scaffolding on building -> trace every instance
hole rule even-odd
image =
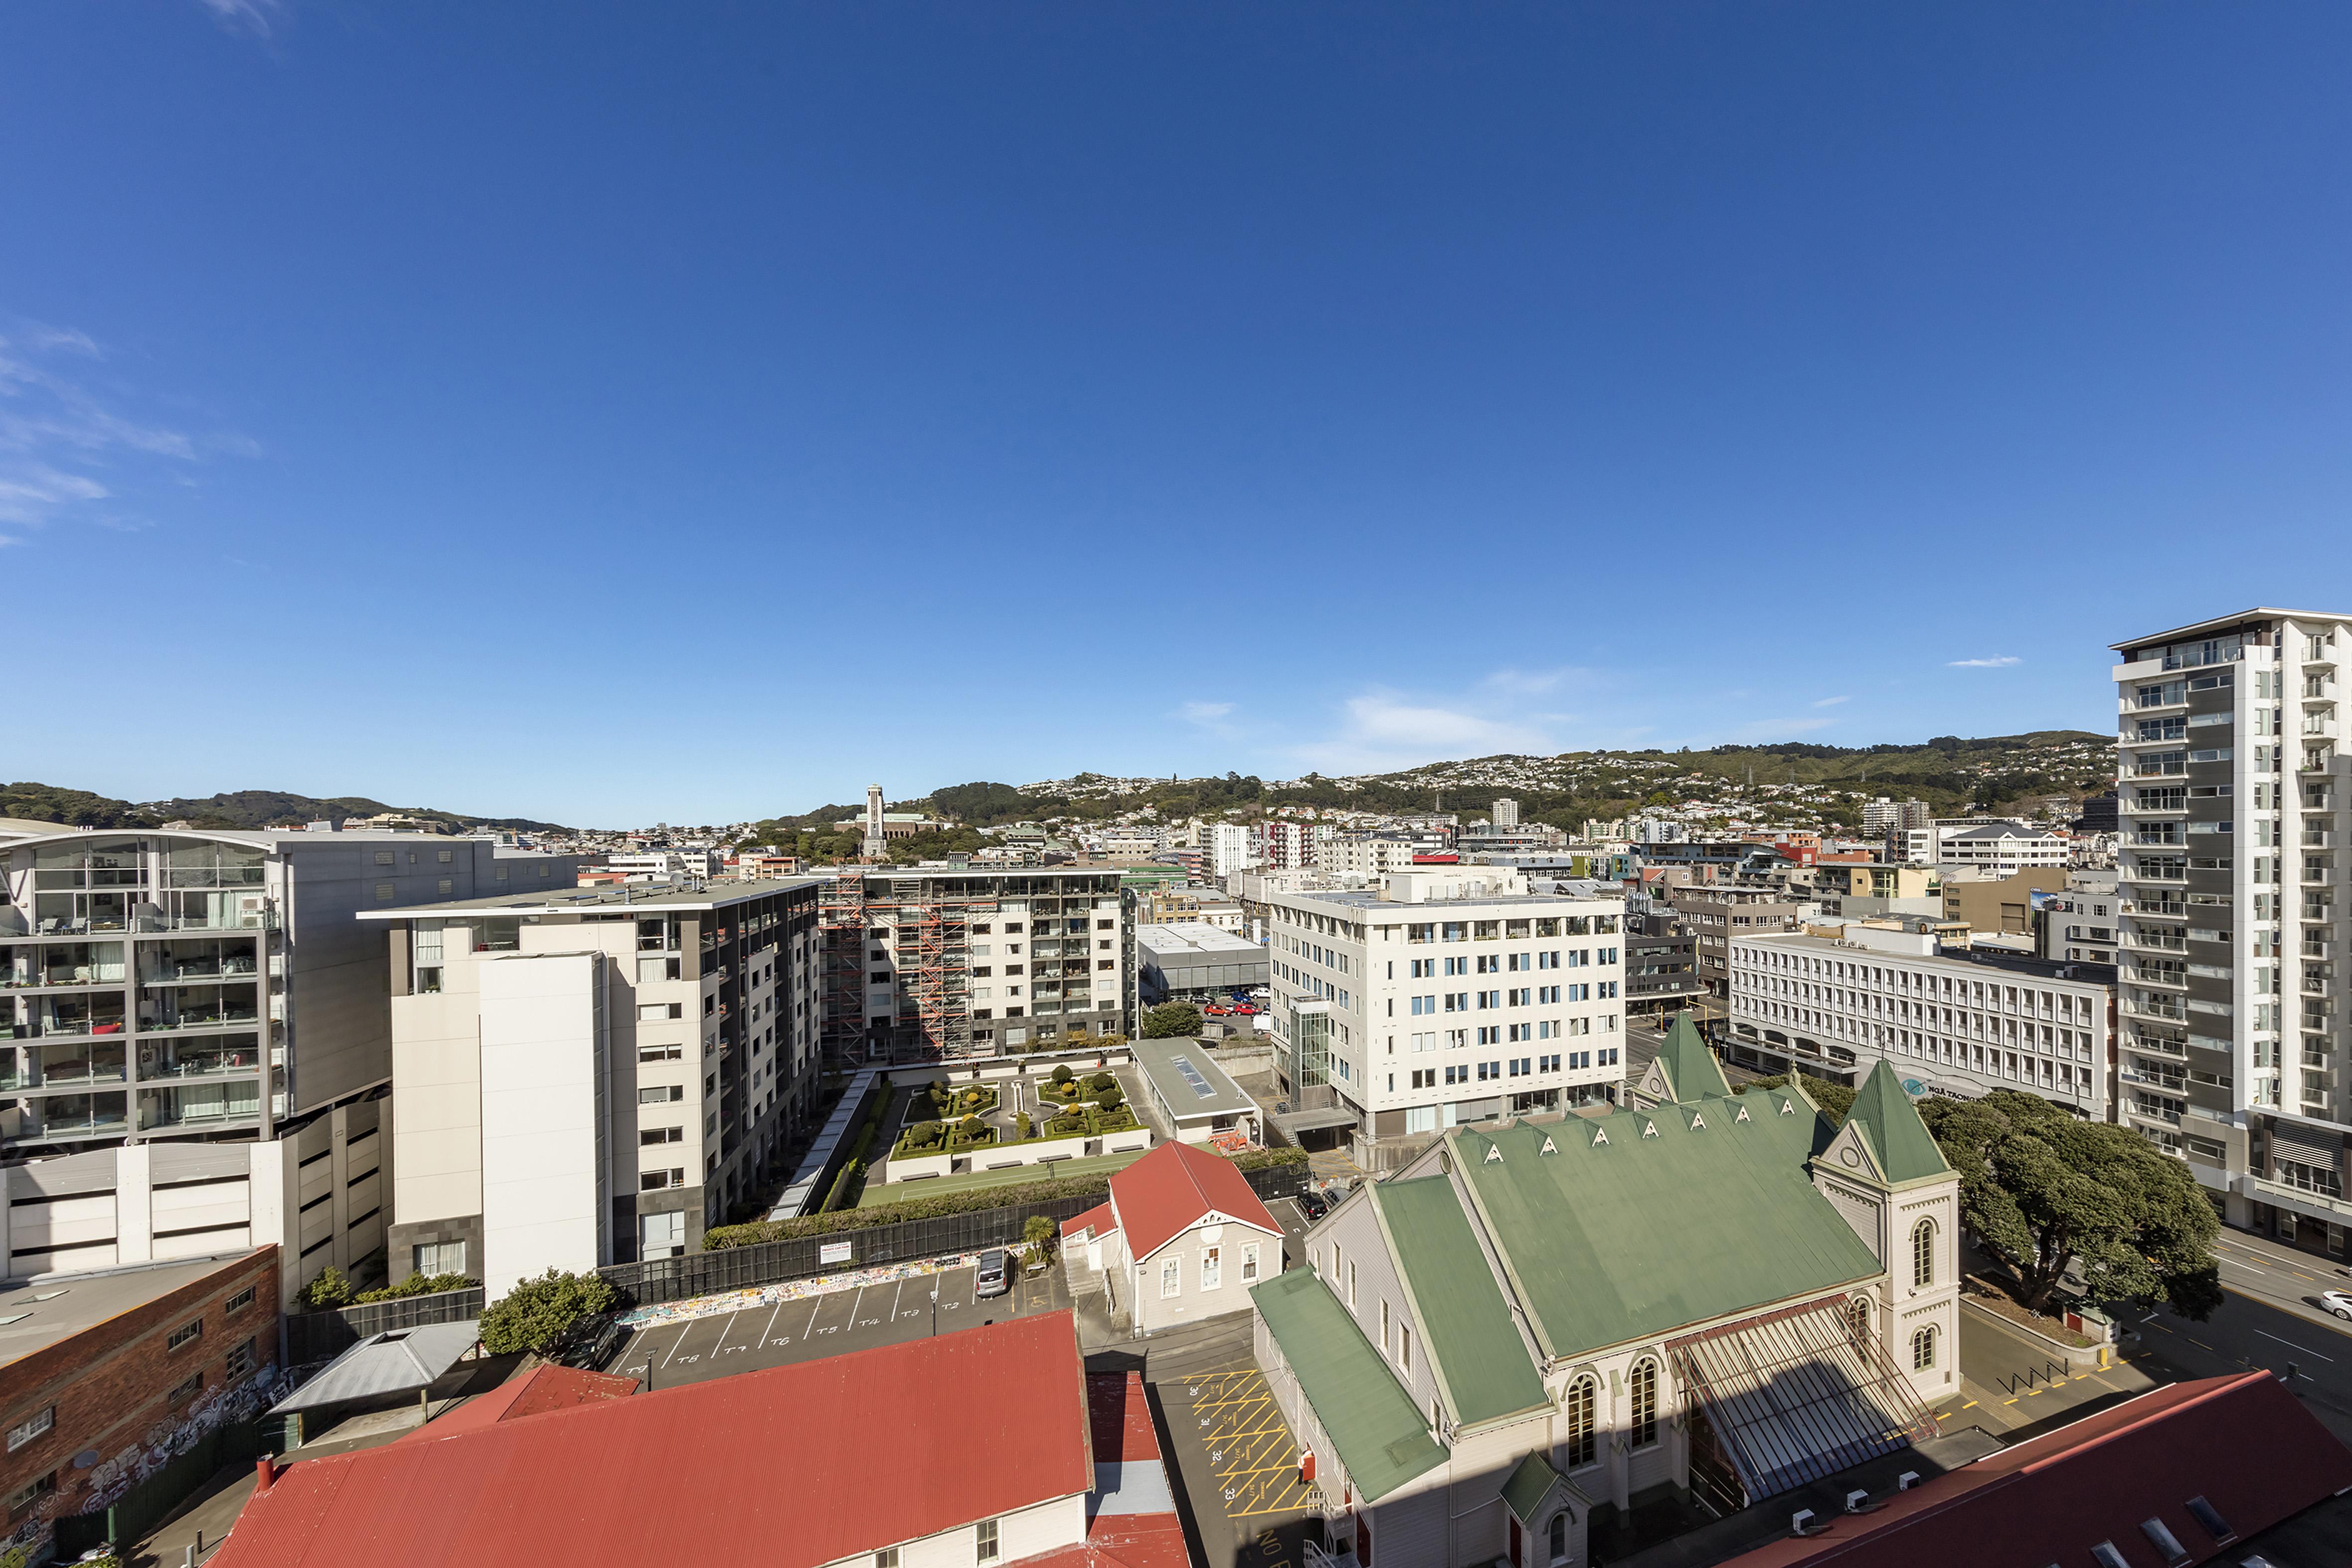
[[[969,925],[971,913],[995,910],[996,899],[876,897],[868,889],[866,868],[845,868],[829,879],[820,896],[819,921],[824,961],[824,1048],[829,1064],[838,1069],[865,1064],[876,1044],[893,1060],[953,1060],[996,1052],[992,1039],[986,1052],[975,1050],[969,1004]],[[891,1013],[879,1039],[870,1038],[866,1010],[869,982],[869,943],[887,929],[895,939]]]

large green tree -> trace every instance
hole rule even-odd
[[[551,1267],[542,1277],[522,1279],[479,1320],[482,1346],[493,1355],[530,1351],[546,1354],[557,1349],[578,1325],[593,1316],[611,1310],[617,1298],[614,1288],[596,1274],[566,1274]]]
[[[2220,1226],[2212,1206],[2186,1165],[2161,1153],[2126,1127],[2081,1121],[2035,1095],[2000,1089],[1977,1101],[1929,1099],[1918,1108],[1948,1160],[1961,1177],[1963,1215],[1969,1228],[2018,1274],[2024,1305],[2040,1310],[2072,1268],[2079,1268],[2089,1300],[2164,1304],[2201,1321],[2221,1301],[2214,1242]]]
[[[1157,1038],[1198,1036],[1203,1017],[1199,1009],[1190,1003],[1169,1002],[1151,1008],[1144,1015],[1142,1033],[1144,1038]]]

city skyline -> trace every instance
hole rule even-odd
[[[2237,606],[2297,599],[2282,579],[2343,565],[2345,303],[2327,264],[2348,235],[2328,153],[2352,126],[2329,73],[2352,21],[2316,6],[2246,15],[1810,13],[1247,12],[773,14],[699,27],[529,12],[188,4],[20,12],[0,21],[1,128],[41,153],[0,170],[0,199],[38,239],[0,262],[0,539],[28,648],[102,646],[296,721],[174,725],[171,745],[126,745],[117,703],[39,702],[17,729],[10,774],[131,799],[262,787],[596,821],[745,818],[864,787],[1117,772],[1362,773],[1487,752],[1790,740],[1849,744],[2097,726],[2105,672],[2088,647]],[[1160,658],[1049,658],[1070,632],[1134,634],[1166,620],[1185,637]],[[2253,520],[2264,547],[2173,562]]]

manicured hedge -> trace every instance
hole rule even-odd
[[[788,1219],[714,1227],[705,1234],[703,1249],[715,1251],[779,1240],[887,1226],[906,1221],[1002,1207],[1044,1204],[1060,1198],[1099,1196],[1108,1193],[1108,1174],[947,1192],[862,1209],[827,1212]],[[1307,1163],[1307,1152],[1293,1146],[1281,1149],[1253,1151],[1232,1160],[1238,1169],[1245,1171]]]
[[[885,1092],[861,1125],[858,1135],[840,1173],[829,1191],[821,1209],[830,1211],[852,1203],[861,1188],[866,1152],[885,1124],[896,1098],[897,1090],[885,1080]]]

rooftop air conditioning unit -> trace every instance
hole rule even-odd
[[[1813,1510],[1805,1509],[1795,1510],[1791,1517],[1790,1527],[1792,1534],[1800,1538],[1813,1532],[1816,1516]]]

